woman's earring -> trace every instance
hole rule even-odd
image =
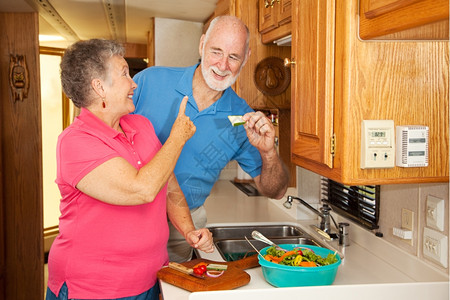
[[[102,107],[105,108],[106,108],[105,99],[104,97],[102,100]]]

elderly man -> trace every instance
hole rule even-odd
[[[206,33],[200,38],[199,49],[201,60],[199,64],[185,68],[151,67],[137,74],[134,78],[138,86],[133,97],[136,108],[135,113],[143,115],[150,119],[160,140],[164,144],[170,133],[170,129],[177,115],[180,99],[186,94],[189,98],[185,113],[195,125],[197,130],[193,137],[187,142],[180,156],[174,171],[184,196],[169,193],[168,197],[186,197],[196,227],[201,228],[206,225],[206,213],[203,205],[220,173],[230,160],[235,160],[253,178],[259,193],[269,197],[279,199],[283,197],[287,188],[289,177],[287,170],[277,154],[274,144],[275,132],[273,125],[262,112],[254,112],[243,99],[236,95],[231,86],[235,81],[250,55],[249,42],[249,30],[241,20],[232,16],[219,16],[212,21]],[[188,260],[192,257],[192,249],[172,227],[168,247],[170,260],[180,262]],[[244,126],[232,126],[228,119],[228,115],[243,115]]]

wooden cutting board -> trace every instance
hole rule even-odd
[[[206,276],[204,280],[181,272],[168,267],[164,267],[158,271],[157,276],[160,280],[192,292],[203,291],[228,290],[243,286],[250,282],[250,275],[243,270],[259,266],[257,255],[254,255],[237,261],[229,262],[220,262],[203,259],[195,259],[181,264],[190,268],[201,262],[209,263],[226,264],[228,269],[219,277],[213,278]]]

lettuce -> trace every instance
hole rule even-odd
[[[336,254],[329,253],[326,258],[321,257],[308,248],[301,247],[297,249],[300,249],[303,253],[301,261],[310,261],[315,262],[317,266],[323,266],[332,264],[337,262]],[[286,253],[282,250],[278,250],[273,246],[268,249],[266,254],[271,255],[275,257],[280,257]],[[290,255],[284,258],[279,264],[293,266],[294,264],[293,262],[298,255],[294,254],[295,255]]]

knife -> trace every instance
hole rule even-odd
[[[196,278],[205,279],[205,277],[201,275],[194,273],[193,269],[191,268],[185,267],[185,266],[175,262],[169,262],[168,267],[186,274],[196,277]]]

